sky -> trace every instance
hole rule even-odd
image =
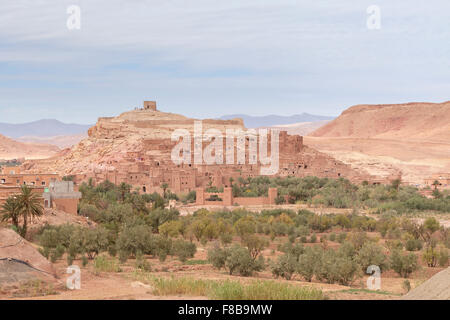
[[[327,0],[69,0],[0,0],[0,122],[20,123],[46,118],[58,119],[64,122],[90,124],[103,116],[113,116],[142,105],[142,100],[157,100],[159,110],[200,118],[217,117],[226,114],[243,113],[253,115],[309,113],[336,116],[354,104],[399,103],[417,101],[441,102],[450,100],[450,0]],[[71,4],[80,7],[80,29],[69,30],[67,9]],[[380,9],[380,29],[369,29],[366,22],[374,13],[366,11],[373,4]]]

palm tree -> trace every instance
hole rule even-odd
[[[401,179],[402,178],[398,178],[396,179],[391,182],[392,188],[393,188],[397,191],[399,191],[400,186],[402,182]]]
[[[20,230],[20,236],[25,237],[27,232],[28,220],[34,217],[38,217],[43,215],[42,197],[38,194],[31,191],[33,190],[24,184],[21,188],[21,193],[15,197],[17,198],[19,209],[19,216],[22,216],[23,222],[22,228]]]
[[[1,221],[6,221],[11,220],[13,225],[15,226],[16,230],[19,230],[20,204],[17,200],[17,196],[11,196],[6,199],[5,203],[1,206],[0,214],[2,214]]]
[[[119,190],[121,194],[121,201],[124,202],[125,200],[125,195],[129,193],[130,193],[131,187],[131,186],[123,182],[122,182],[119,187]]]
[[[441,183],[437,180],[435,180],[432,184],[434,187],[436,191],[437,188],[440,184]]]
[[[161,187],[163,190],[163,197],[165,200],[166,196],[166,191],[168,187],[168,184],[166,183],[162,183]]]

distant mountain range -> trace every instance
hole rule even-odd
[[[36,138],[51,138],[63,136],[85,136],[89,128],[94,125],[69,124],[53,119],[44,119],[40,120],[21,124],[0,123],[0,134],[16,139],[22,138],[21,141],[34,142],[39,142],[32,140]],[[227,120],[235,118],[242,118],[246,127],[250,128],[267,127],[300,123],[305,122],[312,122],[328,120],[333,120],[335,117],[314,115],[305,113],[289,116],[272,115],[262,116],[254,116],[243,114],[224,115],[218,119]],[[43,143],[49,142],[44,140],[39,141]]]
[[[42,120],[20,124],[0,123],[0,134],[13,138],[30,137],[50,137],[72,135],[77,135],[85,133],[93,125],[67,124],[54,119],[44,119]]]
[[[67,142],[51,142],[40,138],[51,138],[52,141],[56,137],[60,140],[61,136],[75,136],[78,140],[86,136],[88,129],[94,125],[72,124],[64,123],[55,119],[43,119],[41,120],[18,124],[4,123],[0,123],[0,134],[12,138],[28,142],[36,142],[56,144],[60,147],[66,147]],[[243,114],[224,115],[218,119],[227,120],[235,118],[243,118],[246,128],[270,127],[274,126],[296,124],[306,122],[314,122],[334,119],[334,117],[316,115],[305,113],[289,116],[272,115],[262,116],[254,116]]]
[[[224,115],[218,119],[225,120],[229,120],[235,118],[242,118],[246,127],[249,128],[268,127],[298,123],[305,122],[313,122],[327,120],[332,120],[336,117],[315,115],[306,113],[289,116],[270,115],[264,116],[252,116],[244,114],[240,114]]]

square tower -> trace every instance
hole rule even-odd
[[[144,101],[144,110],[150,110],[157,111],[156,102],[157,101]]]

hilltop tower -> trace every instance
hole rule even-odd
[[[144,110],[150,110],[157,111],[156,102],[157,101],[144,101]]]

